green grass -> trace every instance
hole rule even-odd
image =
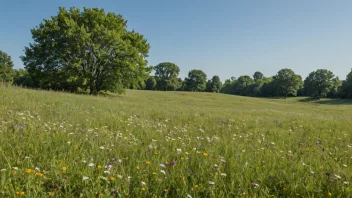
[[[129,90],[125,96],[111,97],[97,97],[13,88],[0,87],[0,197],[172,197],[251,197],[337,197],[350,197],[352,192],[352,106],[350,101],[336,100],[326,100],[311,102],[302,102],[305,98],[275,99],[254,98],[208,93],[134,91]],[[254,184],[260,185],[254,188]]]

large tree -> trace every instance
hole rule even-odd
[[[13,80],[14,72],[13,67],[14,65],[12,61],[10,56],[4,52],[0,50],[0,83],[3,82],[7,82],[5,83],[12,82]]]
[[[170,62],[164,62],[160,63],[154,67],[153,67],[155,71],[155,75],[158,79],[157,83],[158,89],[164,90],[166,91],[172,89],[170,90],[175,90],[179,88],[182,85],[179,85],[178,75],[180,71],[179,67],[175,64]]]
[[[222,83],[219,76],[215,75],[214,75],[210,81],[209,79],[206,85],[206,91],[211,92],[219,93],[222,87]]]
[[[124,92],[125,87],[137,86],[147,78],[150,71],[146,59],[150,47],[143,35],[136,32],[127,30],[127,21],[121,16],[111,12],[105,13],[104,9],[92,8],[84,8],[82,12],[79,8],[72,7],[68,10],[60,7],[57,16],[53,16],[49,19],[45,19],[40,25],[32,29],[31,31],[34,42],[25,48],[25,54],[22,58],[26,68],[32,77],[39,80],[39,84],[42,88],[61,89],[65,89],[71,91],[76,91],[79,89],[88,90],[90,94],[95,94],[102,90],[121,93]]]
[[[284,96],[285,98],[289,95],[297,96],[297,92],[302,86],[302,77],[296,74],[290,69],[285,68],[285,69],[280,70],[273,78],[273,82],[277,93],[279,96]]]
[[[311,72],[304,81],[304,85],[307,95],[314,97],[320,98],[322,97],[326,97],[330,90],[333,86],[333,81],[334,75],[331,71],[324,69],[318,69],[318,70]]]
[[[190,91],[204,91],[206,87],[207,77],[205,73],[201,70],[197,70],[196,69],[189,71],[188,76],[186,79],[185,78],[187,89]]]
[[[340,97],[347,98],[352,98],[352,68],[351,71],[346,77],[346,79],[347,80],[343,81],[341,88],[339,89],[339,93]]]
[[[156,89],[156,85],[157,81],[155,76],[150,76],[146,81],[145,83],[146,87],[145,86],[146,90],[154,90]]]
[[[250,94],[249,86],[250,87],[253,83],[254,85],[254,80],[249,76],[248,75],[244,75],[239,77],[234,85],[234,93],[237,95],[242,95],[249,96]]]
[[[262,73],[258,71],[256,71],[253,75],[254,82],[255,81],[260,80],[264,78],[264,77],[263,73]]]

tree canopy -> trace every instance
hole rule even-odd
[[[12,61],[10,56],[4,52],[0,50],[0,83],[2,82],[11,83],[13,80],[14,72],[13,67],[14,65]]]
[[[64,89],[70,91],[76,91],[80,90],[87,91],[91,94],[95,94],[101,91],[108,91],[122,93],[125,87],[135,86],[144,81],[148,76],[150,69],[147,65],[146,59],[150,47],[143,35],[136,32],[127,30],[127,21],[121,16],[111,12],[105,13],[104,9],[90,8],[84,8],[82,12],[79,8],[72,7],[68,10],[60,7],[58,15],[45,20],[38,26],[32,29],[31,31],[34,42],[25,48],[25,54],[22,58],[26,68],[31,76],[38,80],[38,86],[42,88],[59,89]]]
[[[310,96],[319,98],[324,97],[328,94],[330,90],[333,86],[333,81],[334,75],[331,71],[324,69],[318,69],[318,70],[311,72],[305,80],[304,82],[304,86],[306,90],[306,93]]]
[[[286,69],[281,69],[273,78],[274,83],[276,91],[277,91],[278,95],[284,96],[285,98],[289,95],[297,96],[297,92],[302,86],[302,80],[301,76],[295,74],[291,69],[285,68]]]
[[[188,76],[185,80],[187,88],[190,91],[204,91],[206,87],[207,80],[207,76],[206,75],[202,70],[198,70],[194,69],[194,70],[189,71]]]
[[[179,67],[175,64],[170,62],[164,62],[160,63],[154,67],[153,67],[155,71],[155,75],[158,79],[158,81],[157,83],[159,87],[159,89],[167,91],[168,90],[174,90],[178,89],[181,85],[179,84],[178,75],[180,71]]]

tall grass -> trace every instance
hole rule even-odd
[[[129,90],[125,96],[111,97],[95,97],[43,91],[38,91],[9,87],[0,87],[0,197],[192,197],[351,197],[352,162],[352,105],[345,102],[326,104],[299,102],[302,98],[282,100],[278,99],[262,99],[206,93],[135,91]]]

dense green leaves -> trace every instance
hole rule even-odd
[[[278,95],[286,97],[289,95],[295,96],[297,95],[297,91],[302,87],[302,80],[301,76],[297,75],[290,69],[285,68],[285,69],[280,70],[273,78],[274,81],[273,82],[275,86],[276,91]]]
[[[324,69],[318,69],[318,70],[311,72],[304,82],[304,86],[306,90],[306,93],[310,96],[319,98],[324,97],[326,97],[330,90],[333,86],[333,79],[334,75],[331,71]]]
[[[199,70],[193,69],[195,70],[191,70],[188,74],[188,76],[185,80],[188,92],[189,91],[204,91],[206,87],[207,77],[205,73],[201,70]]]
[[[175,90],[179,88],[181,86],[177,77],[180,71],[179,67],[175,64],[170,62],[162,62],[164,63],[160,63],[154,67],[155,72],[155,76],[158,78],[158,82],[157,82],[159,90],[166,90],[164,91],[171,90]]]
[[[14,65],[11,59],[11,57],[4,52],[0,50],[0,83],[3,82],[10,83],[13,81],[13,77],[14,73],[13,68]]]
[[[30,75],[39,80],[39,84],[40,88],[63,89],[70,91],[89,90],[89,94],[95,94],[101,91],[108,91],[122,93],[125,87],[136,86],[145,80],[151,68],[146,67],[147,63],[146,59],[150,47],[143,35],[136,32],[127,30],[127,22],[119,15],[112,13],[105,13],[103,9],[99,9],[95,8],[91,9],[85,8],[82,12],[78,9],[73,7],[68,10],[60,8],[58,15],[45,20],[37,27],[31,30],[34,41],[30,46],[25,48],[25,55],[22,59]]]

